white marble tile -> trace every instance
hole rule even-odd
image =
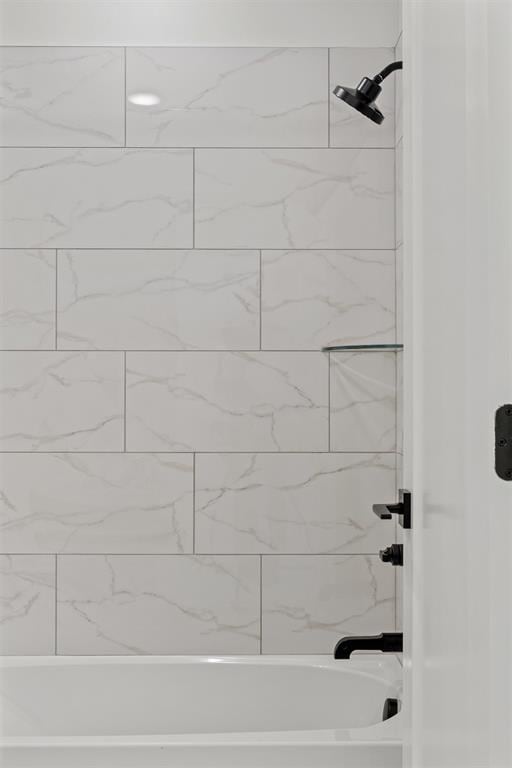
[[[378,556],[350,555],[328,556],[264,556],[262,578],[262,651],[267,654],[292,653],[332,653],[336,642],[345,635],[372,634],[394,630],[394,569],[379,560]]]
[[[400,71],[395,74],[395,141],[397,142],[402,138],[403,132],[403,73]],[[395,49],[395,60],[403,60],[402,34]]]
[[[127,53],[127,94],[150,90],[160,97],[160,103],[152,107],[137,107],[128,102],[127,119],[127,145],[144,146],[250,146],[327,146],[327,50],[318,48],[292,48],[170,47],[166,48],[128,48]]]
[[[396,193],[396,246],[400,245],[403,241],[403,143],[401,139],[396,148],[396,179],[395,183]]]
[[[372,78],[386,66],[395,60],[394,48],[375,48],[345,47],[330,49],[330,89],[331,93],[330,112],[331,127],[330,142],[332,147],[393,147],[395,135],[394,115],[395,103],[393,78],[397,76],[393,73],[382,85],[382,92],[377,100],[377,105],[385,118],[381,125],[375,124],[332,94],[333,89],[338,85],[356,88],[363,77]]]
[[[330,437],[332,451],[394,451],[396,447],[396,352],[354,352],[331,353],[331,383],[330,388],[331,412]]]
[[[394,150],[316,149],[247,150],[198,149],[196,153],[196,246],[208,248],[252,247],[265,248],[394,248]]]
[[[278,554],[353,553],[375,553],[389,543],[390,529],[371,512],[376,499],[395,499],[395,460],[393,455],[315,453],[310,454],[197,454],[196,459],[196,551],[202,553],[274,553]]]
[[[397,631],[403,631],[403,568],[395,568],[396,590],[396,617],[395,622]]]
[[[7,247],[36,247],[47,246],[76,248],[169,247],[192,247],[192,150],[44,149],[3,149],[0,176],[0,204],[3,244]]]
[[[36,352],[7,352],[2,354],[3,364],[0,370],[0,449],[6,451],[90,450],[105,451],[123,450],[123,353],[92,353]]]
[[[396,388],[397,392],[396,397],[396,448],[397,452],[401,453],[403,452],[404,408],[404,390],[403,352],[398,352],[396,358]]]
[[[61,555],[58,559],[58,651],[63,654],[258,654],[260,639],[260,570],[259,557],[241,557],[146,556]]]
[[[404,284],[403,276],[404,264],[404,248],[401,244],[396,251],[396,338],[398,343],[403,343],[404,333],[403,321],[404,307],[404,298],[403,294]]]
[[[64,454],[0,454],[0,548],[5,552],[62,553],[176,553],[192,551],[193,529],[193,469],[191,455],[163,454],[93,454],[68,453]]]
[[[48,555],[0,555],[0,653],[4,655],[52,655],[55,651],[55,557]]]
[[[127,450],[218,451],[311,451],[327,449],[327,361],[322,353],[223,352],[135,352],[127,354]]]
[[[58,348],[153,349],[259,349],[259,251],[178,251],[88,250],[61,252],[58,256],[58,297],[59,303],[58,326]]]
[[[264,251],[262,257],[262,349],[317,349],[330,344],[391,343],[395,337],[395,268],[393,251]]]
[[[3,146],[118,146],[124,144],[124,56],[122,48],[97,47],[13,47],[0,47],[0,134]]]
[[[55,349],[55,250],[9,250],[1,249],[0,254],[0,347],[4,349]]]

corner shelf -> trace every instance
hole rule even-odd
[[[398,351],[403,350],[404,346],[403,344],[367,344],[359,345],[349,344],[347,345],[331,345],[320,348],[322,352],[358,351]]]

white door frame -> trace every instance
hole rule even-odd
[[[512,759],[512,483],[498,479],[494,471],[494,411],[501,403],[512,403],[512,8],[511,0],[404,0],[404,115],[405,431],[404,484],[413,491],[413,529],[405,538],[404,599],[405,665],[404,713],[408,719],[404,759],[405,768],[511,768]]]

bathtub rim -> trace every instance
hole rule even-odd
[[[71,748],[112,749],[123,747],[142,747],[160,749],[167,747],[191,748],[208,746],[212,747],[271,746],[293,747],[299,745],[335,746],[349,744],[355,748],[383,743],[390,746],[402,744],[402,717],[400,713],[387,721],[357,728],[301,730],[178,734],[141,734],[98,736],[22,736],[4,737],[0,728],[0,754],[3,749],[36,749],[47,748],[63,750]],[[396,655],[372,654],[357,654],[348,660],[334,660],[331,655],[297,655],[228,655],[224,656],[184,655],[123,655],[93,656],[87,655],[65,656],[0,656],[0,677],[4,669],[40,667],[107,666],[114,664],[123,666],[186,665],[221,664],[240,665],[315,667],[342,674],[348,673],[389,683],[401,691],[402,667]]]

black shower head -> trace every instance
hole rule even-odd
[[[382,91],[380,84],[390,73],[398,69],[402,69],[402,63],[400,60],[389,65],[373,78],[364,77],[355,89],[339,85],[335,87],[333,93],[340,99],[377,124],[381,124],[385,117],[375,104],[375,101]]]
[[[375,104],[375,100],[382,91],[381,87],[372,80],[366,77],[361,80],[356,89],[337,85],[333,92],[335,96],[342,100],[377,124],[381,124],[385,117]]]

